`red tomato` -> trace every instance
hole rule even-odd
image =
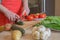
[[[45,18],[46,16],[46,14],[45,13],[41,13],[39,16],[39,18]]]
[[[35,18],[34,17],[30,15],[25,18],[29,21],[31,21]]]
[[[39,15],[34,15],[34,18],[39,18]]]
[[[39,18],[39,15],[35,14],[29,14],[35,18]]]
[[[34,15],[35,18],[39,18],[40,13],[36,13],[38,14]]]
[[[34,17],[35,15],[36,14],[31,14],[29,15]]]

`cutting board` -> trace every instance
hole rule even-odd
[[[0,35],[0,40],[12,40],[12,34],[11,36],[12,32],[10,31],[3,31],[5,32],[1,32]],[[20,40],[33,40],[32,35],[31,36],[32,30],[31,29],[27,29],[26,28],[25,33]]]
[[[20,40],[33,40],[31,33],[32,31],[32,26],[35,25],[35,24],[41,22],[39,21],[25,21],[23,26],[19,25],[16,26],[21,27],[25,29],[25,35],[23,36],[22,37]],[[0,40],[12,40],[12,36],[11,33],[13,32],[9,31],[4,31],[0,33]]]
[[[24,25],[23,26],[17,25],[20,27],[24,28],[25,30],[25,35],[23,36],[22,37],[20,40],[34,40],[31,33],[32,31],[32,26],[35,24],[41,22],[39,21],[28,21],[24,22]],[[12,34],[11,36],[11,31],[4,31],[0,33],[0,40],[12,40],[12,36],[11,38]],[[51,37],[47,40],[60,40],[60,32],[52,32]]]

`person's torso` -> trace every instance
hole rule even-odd
[[[19,8],[22,8],[22,0],[0,0],[0,3],[5,7],[11,11],[15,13],[20,13],[17,11],[22,10]],[[10,23],[12,21],[9,21],[7,17],[1,12],[0,13],[0,25],[3,25],[7,23]]]

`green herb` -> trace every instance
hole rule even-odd
[[[45,27],[57,30],[60,30],[60,16],[47,16],[46,19],[42,20],[40,24],[38,25],[39,24],[35,24],[39,26],[41,25],[44,25]]]

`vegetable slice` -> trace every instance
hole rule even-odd
[[[23,36],[22,35],[21,31],[17,30],[13,30],[12,33],[12,40],[21,40],[19,39]]]
[[[22,32],[22,36],[25,32],[25,30],[24,29],[19,27],[15,25],[14,25],[10,28],[13,30],[18,30]]]

